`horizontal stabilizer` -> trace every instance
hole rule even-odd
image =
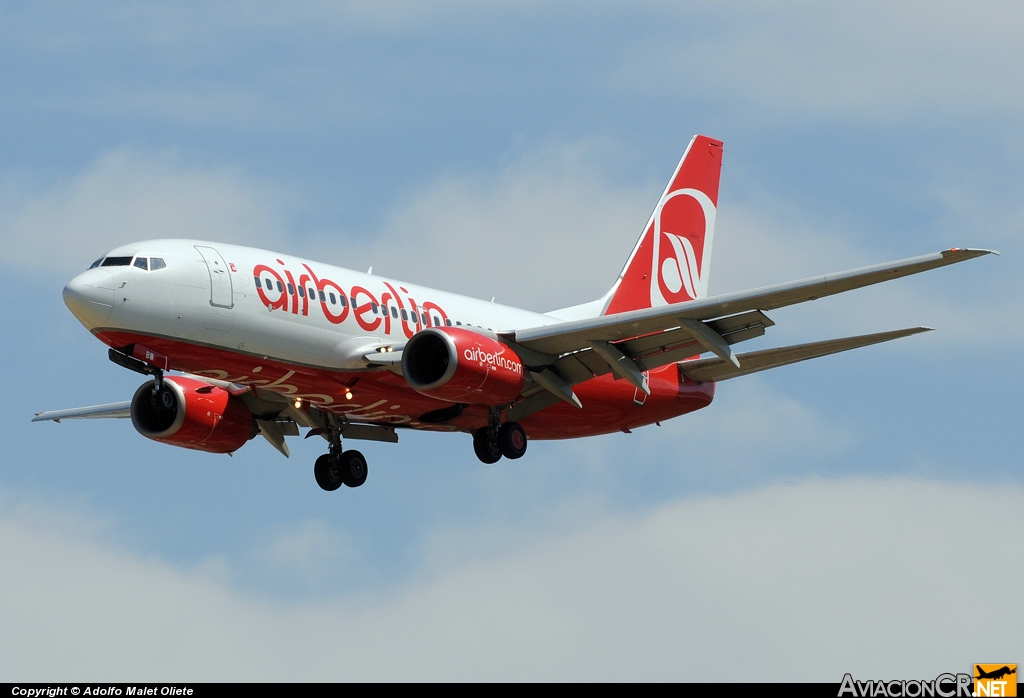
[[[696,381],[721,381],[794,363],[892,340],[931,330],[925,327],[912,328],[778,348],[746,353],[738,355],[740,366],[736,367],[730,362],[721,358],[712,358],[681,362],[680,369],[686,377]]]
[[[46,421],[54,421],[59,422],[66,419],[92,419],[115,418],[129,418],[131,401],[115,403],[79,408],[40,412],[32,420],[33,422]]]

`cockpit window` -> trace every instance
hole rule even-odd
[[[132,256],[125,256],[123,257],[106,257],[101,264],[102,267],[119,266],[129,266],[132,261]]]
[[[147,258],[143,257],[136,257],[133,266],[138,268],[144,270],[148,271],[148,262]]]
[[[150,258],[150,270],[153,271],[166,268],[166,264],[162,258]]]
[[[98,268],[103,260],[103,257],[102,257],[98,259],[88,268],[90,269]]]

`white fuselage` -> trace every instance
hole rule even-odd
[[[63,297],[81,322],[92,331],[120,330],[184,341],[317,368],[350,370],[366,368],[362,355],[380,346],[400,346],[421,327],[445,324],[469,326],[488,332],[559,323],[558,318],[274,252],[234,245],[190,240],[152,240],[119,247],[103,258],[160,259],[167,266],[153,271],[129,263],[92,268],[68,283]]]

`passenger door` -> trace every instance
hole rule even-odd
[[[196,249],[202,256],[206,264],[209,274],[211,286],[211,298],[210,303],[213,307],[233,308],[233,297],[231,275],[227,265],[223,258],[217,250],[211,247],[196,245]]]

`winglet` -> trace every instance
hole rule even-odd
[[[941,253],[943,257],[960,256],[964,256],[964,259],[968,259],[982,256],[990,254],[1000,256],[1000,252],[996,250],[992,250],[979,248],[972,248],[954,247],[947,250],[943,250]]]

